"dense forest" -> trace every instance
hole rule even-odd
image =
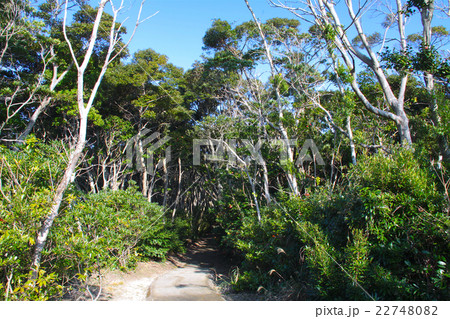
[[[31,3],[27,0],[0,0],[0,299],[5,300],[61,300],[104,269],[130,269],[140,260],[164,260],[169,253],[184,252],[186,242],[209,233],[219,237],[222,249],[240,262],[229,274],[229,286],[235,291],[255,292],[282,300],[449,300],[450,224],[450,148],[450,89],[449,30],[434,21],[450,12],[435,0],[380,1],[382,20],[376,33],[365,32],[365,23],[375,14],[368,3],[318,0],[297,3],[293,9],[283,2],[267,2],[281,12],[292,11],[292,18],[272,18],[262,22],[252,10],[251,1],[244,0],[250,21],[238,24],[216,19],[203,36],[204,53],[188,71],[171,64],[168,57],[149,48],[130,54],[125,39],[132,41],[133,30],[126,30],[117,17],[121,7],[119,1],[49,0]],[[420,32],[409,32],[411,18],[420,24]],[[134,17],[138,29],[144,17]]]

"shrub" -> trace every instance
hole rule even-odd
[[[44,300],[59,292],[61,287],[56,283],[56,274],[47,272],[43,270],[39,273],[38,284],[34,285],[28,280],[31,261],[31,253],[33,249],[35,237],[40,225],[40,221],[46,214],[51,201],[54,182],[60,177],[64,163],[63,145],[59,143],[48,145],[42,144],[31,138],[18,150],[12,150],[4,146],[0,146],[1,151],[0,158],[0,188],[1,192],[0,209],[0,298],[8,300],[20,299],[25,300],[35,299]]]
[[[86,279],[92,274],[103,268],[114,268],[127,269],[143,258],[164,259],[170,251],[179,251],[183,249],[184,242],[177,234],[177,230],[187,226],[181,222],[171,223],[166,221],[163,210],[159,205],[149,202],[139,193],[135,187],[130,187],[126,190],[104,191],[97,194],[91,194],[76,198],[68,198],[71,207],[63,212],[49,239],[50,244],[44,253],[46,261],[43,266],[59,274],[64,280],[64,284]]]
[[[373,258],[372,275],[368,280],[371,289],[384,299],[439,299],[448,298],[448,272],[446,268],[449,250],[448,233],[450,223],[444,208],[444,195],[438,192],[432,177],[427,170],[421,167],[413,152],[400,149],[388,157],[380,154],[362,159],[352,173],[353,190],[359,195],[360,207],[354,207],[353,212],[349,217],[349,224],[367,231],[371,245],[371,254]],[[386,279],[390,284],[386,285]]]
[[[242,274],[233,284],[239,290],[255,290],[262,286],[276,290],[287,283],[294,292],[289,295],[294,298],[337,300],[364,300],[368,299],[397,300],[444,300],[449,298],[448,282],[449,222],[446,210],[445,194],[439,192],[429,171],[421,166],[412,151],[400,150],[388,156],[380,154],[360,158],[358,164],[350,170],[348,177],[349,187],[339,189],[332,194],[325,185],[312,190],[309,196],[287,199],[274,206],[263,210],[263,219],[260,225],[254,218],[243,217],[239,228],[227,231],[226,242],[241,252],[244,259],[241,269]]]
[[[58,299],[74,285],[79,286],[100,269],[109,267],[125,269],[132,266],[136,261],[146,258],[164,259],[169,251],[179,251],[184,249],[184,241],[189,235],[189,225],[185,222],[177,220],[173,223],[166,221],[162,208],[156,204],[150,203],[132,186],[126,190],[110,191],[103,191],[97,194],[84,194],[69,186],[60,209],[60,213],[52,228],[42,256],[40,272],[36,282],[29,280],[31,260],[36,234],[40,227],[40,222],[46,215],[51,204],[54,185],[59,179],[64,166],[64,150],[61,144],[49,145],[41,144],[30,139],[25,146],[18,150],[12,150],[2,147],[0,158],[0,182],[2,195],[0,202],[0,298],[8,300],[37,300]]]

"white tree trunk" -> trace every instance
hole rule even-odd
[[[47,96],[41,102],[38,107],[30,118],[26,128],[21,134],[18,139],[20,141],[24,141],[28,135],[29,135],[33,128],[38,118],[42,112],[46,109],[50,102],[52,98],[53,97]]]
[[[435,7],[434,0],[430,0],[420,11],[421,15],[421,19],[423,30],[423,38],[422,47],[424,48],[431,49],[432,26],[431,25],[433,18]],[[434,89],[435,91],[434,75],[432,73],[424,72],[424,80],[429,97],[431,99],[429,103],[430,109],[431,118],[434,126],[438,127],[442,127],[442,121],[440,116],[438,112],[438,105],[437,100],[435,96]],[[442,134],[438,134],[438,142],[440,149],[441,154],[446,161],[450,161],[450,150],[446,136]]]
[[[174,221],[177,208],[178,208],[181,190],[182,174],[181,158],[178,158],[178,185],[177,192],[175,200],[174,207],[172,213],[172,222]]]
[[[283,124],[283,109],[281,96],[278,84],[275,84],[275,89],[278,112],[279,116],[278,129],[286,146],[286,148],[288,159],[291,163],[294,163],[294,154],[289,144],[289,139],[287,131]],[[264,33],[262,29],[261,25],[253,11],[248,1],[244,0],[252,16],[264,45],[265,53],[269,63],[272,77],[275,77],[277,74],[273,61],[272,55],[269,47]],[[297,180],[296,176],[290,171],[289,167],[286,174],[291,191],[293,195],[297,196],[299,193],[298,187]]]
[[[63,34],[69,48],[74,63],[77,69],[77,100],[79,116],[79,130],[75,147],[69,155],[69,161],[65,170],[62,178],[58,184],[49,213],[46,217],[37,236],[36,243],[33,255],[31,268],[32,272],[32,278],[37,279],[42,253],[44,247],[49,233],[55,219],[58,215],[60,206],[65,192],[71,180],[76,167],[85,147],[88,115],[91,109],[99,87],[108,66],[112,61],[116,57],[122,52],[129,43],[119,49],[116,55],[112,56],[114,49],[119,41],[119,35],[116,29],[116,21],[117,15],[121,8],[116,9],[111,2],[113,13],[113,18],[111,22],[111,26],[109,38],[109,47],[105,57],[101,71],[93,87],[90,91],[89,97],[86,103],[84,99],[85,90],[84,81],[84,75],[88,64],[92,55],[97,38],[98,31],[104,10],[105,6],[111,0],[102,0],[99,4],[90,39],[81,66],[79,63],[66,32],[66,27],[68,8],[68,0],[66,0],[65,7],[63,25]],[[142,1],[134,32],[138,25],[143,2]]]
[[[38,274],[42,253],[44,247],[51,228],[55,219],[58,215],[60,206],[63,199],[63,196],[71,180],[78,162],[83,152],[86,140],[87,118],[87,114],[84,116],[80,116],[78,139],[76,145],[71,154],[63,176],[58,185],[52,201],[50,212],[45,219],[38,233],[36,241],[35,248],[33,255],[32,268],[33,272],[32,279],[36,279]]]
[[[351,156],[353,165],[357,165],[356,150],[353,138],[353,134],[351,126],[351,117],[349,116],[347,116],[347,131],[348,137],[350,142],[348,143],[350,144]]]

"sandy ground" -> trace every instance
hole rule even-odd
[[[191,265],[187,265],[187,266],[170,271],[169,272],[157,277],[151,284],[147,294],[147,300],[154,301],[222,301],[224,300],[212,280],[212,274],[209,269]]]
[[[227,285],[232,262],[228,256],[224,256],[218,249],[214,238],[204,238],[191,245],[185,254],[177,256],[170,256],[166,262],[140,262],[134,270],[129,272],[123,272],[119,270],[105,272],[102,276],[101,291],[98,289],[99,285],[91,286],[91,292],[94,298],[98,296],[98,300],[122,301],[167,300],[182,300],[186,301],[203,300],[261,300],[262,296],[255,294],[232,294],[228,292]]]
[[[134,270],[126,273],[118,270],[106,272],[103,276],[102,283],[102,295],[101,300],[122,301],[141,301],[146,300],[148,290],[155,278],[161,275],[177,268],[173,263],[169,262],[140,262]]]

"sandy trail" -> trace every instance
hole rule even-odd
[[[146,300],[163,301],[220,301],[224,300],[220,294],[216,289],[214,282],[212,280],[212,274],[210,270],[205,268],[201,268],[197,266],[189,265],[185,267],[176,269],[158,277],[151,283]]]
[[[102,300],[122,301],[131,300],[137,301],[150,300],[182,300],[186,301],[201,300],[224,300],[214,280],[219,278],[229,270],[229,262],[218,250],[214,238],[204,238],[192,245],[183,256],[172,257],[167,261],[162,263],[154,262],[139,263],[134,271],[127,273],[115,271],[104,274]]]
[[[127,273],[117,270],[108,272],[103,275],[103,283],[102,281],[103,290],[101,300],[122,301],[142,301],[146,300],[148,290],[154,280],[159,276],[176,268],[176,266],[169,262],[140,262],[134,270]]]

